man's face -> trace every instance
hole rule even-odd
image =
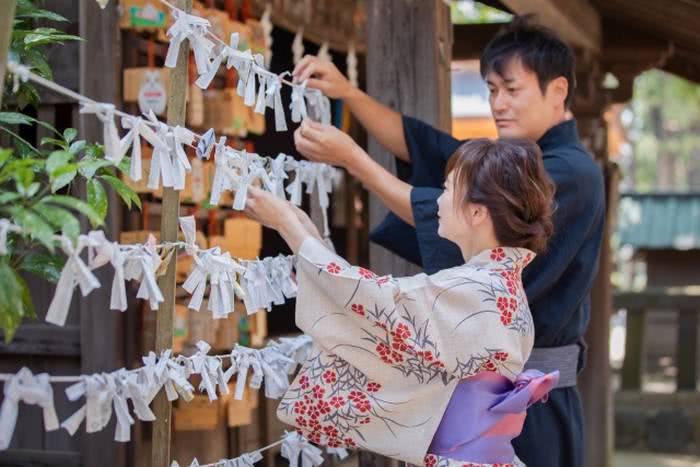
[[[521,60],[516,58],[511,60],[504,69],[502,76],[491,70],[486,76],[486,81],[490,92],[489,101],[499,136],[509,138],[523,138],[536,141],[550,128],[560,122],[563,118],[564,107],[563,100],[566,96],[566,80],[562,77],[552,81],[547,85],[544,95],[541,89],[536,74],[523,66]],[[562,98],[562,85],[564,93]]]

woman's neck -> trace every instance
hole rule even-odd
[[[481,239],[473,238],[467,241],[458,244],[465,262],[469,262],[469,259],[485,250],[497,248],[502,245],[494,238]]]

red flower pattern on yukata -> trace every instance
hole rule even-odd
[[[326,370],[323,374],[323,379],[326,384],[334,384],[337,380],[337,376],[335,372],[335,371],[328,369],[330,370]]]
[[[358,274],[365,279],[372,279],[376,278],[376,274],[369,270],[361,267],[359,267],[358,270]]]
[[[380,390],[381,389],[381,385],[379,383],[373,382],[369,382],[367,385],[367,391],[370,392],[376,392]]]
[[[391,278],[389,277],[391,276],[383,276],[376,279],[376,284],[380,286],[385,284],[389,282]]]
[[[505,258],[505,253],[503,249],[504,248],[498,248],[492,249],[491,252],[490,256],[492,260],[497,261],[499,262],[504,260]]]
[[[330,262],[326,267],[326,269],[329,273],[334,274],[339,274],[341,270],[341,268],[337,263],[333,262]]]
[[[361,316],[365,316],[365,310],[363,305],[359,304],[352,304],[351,307],[352,311],[357,314]]]

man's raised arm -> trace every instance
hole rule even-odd
[[[315,88],[320,90],[329,97],[343,100],[354,116],[371,136],[375,138],[383,147],[403,161],[410,162],[409,151],[405,141],[401,114],[379,102],[351,84],[332,62],[322,60],[314,56],[307,55],[298,63],[293,72],[295,81],[300,82],[307,80],[308,88]]]

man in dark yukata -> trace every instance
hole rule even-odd
[[[518,457],[528,465],[535,467],[578,467],[583,465],[583,414],[575,377],[583,367],[585,346],[582,339],[589,319],[591,287],[597,270],[604,223],[605,201],[602,171],[579,141],[575,120],[567,117],[574,90],[574,59],[571,49],[551,31],[517,19],[487,45],[481,56],[481,73],[490,91],[489,101],[499,137],[526,138],[537,142],[542,151],[545,167],[556,186],[555,233],[546,252],[540,255],[524,270],[523,279],[535,324],[535,349],[525,368],[535,368],[547,373],[558,369],[561,375],[560,384],[550,395],[548,403],[534,405],[528,411],[523,432],[513,443]],[[329,97],[342,99],[366,130],[397,158],[398,178],[378,164],[347,135],[332,127],[305,120],[295,134],[296,148],[308,159],[344,167],[387,205],[392,212],[371,234],[372,240],[408,260],[421,265],[428,274],[463,263],[460,252],[455,245],[438,236],[437,199],[442,192],[446,162],[461,142],[421,121],[401,114],[385,106],[351,85],[331,63],[307,55],[297,66],[294,72],[296,81],[308,80],[308,87],[321,89]]]

